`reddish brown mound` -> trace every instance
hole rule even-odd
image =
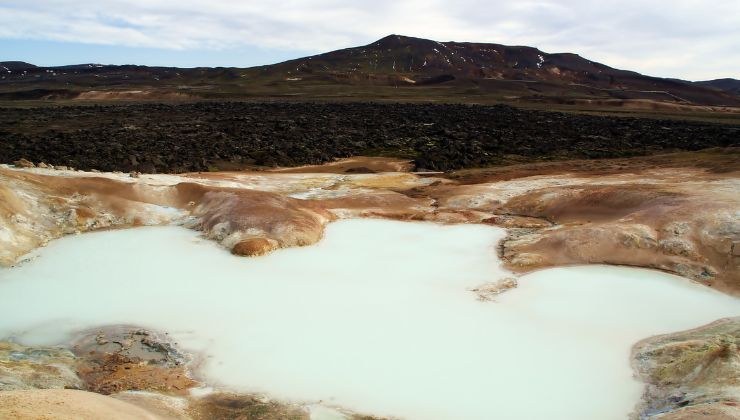
[[[624,185],[583,185],[541,189],[512,198],[496,211],[545,218],[558,224],[558,229],[547,229],[535,232],[514,230],[503,243],[502,255],[512,268],[528,270],[535,268],[577,263],[603,263],[658,268],[688,277],[725,291],[736,292],[740,290],[739,259],[733,255],[733,247],[740,239],[737,222],[732,220],[736,205],[721,195],[681,188],[680,184],[646,185],[628,183]]]
[[[85,384],[87,390],[106,395],[129,390],[155,391],[173,394],[185,394],[187,390],[197,384],[189,377],[186,367],[186,358],[170,343],[156,334],[145,330],[123,326],[117,326],[84,334],[75,341],[73,349],[80,359],[77,368],[78,374]]]
[[[184,367],[176,367],[172,368],[146,364],[138,359],[115,354],[104,354],[95,358],[91,356],[87,358],[89,365],[78,367],[78,373],[87,386],[87,390],[106,395],[131,390],[146,390],[180,394],[185,394],[187,390],[196,384],[193,380],[188,377]]]
[[[254,238],[242,241],[236,244],[231,250],[232,254],[240,256],[257,256],[267,254],[275,249],[276,244],[264,238]]]
[[[243,240],[259,238],[276,243],[280,247],[303,246],[313,244],[321,238],[324,225],[335,217],[320,205],[309,200],[300,200],[273,193],[247,189],[238,189],[207,187],[197,184],[182,183],[175,186],[179,206],[189,207],[192,214],[200,218],[193,227],[203,230],[209,238],[217,240],[230,249]]]
[[[679,207],[686,201],[684,195],[676,192],[669,191],[659,186],[634,184],[624,185],[581,185],[539,189],[531,193],[518,196],[513,198],[496,210],[505,214],[525,214],[533,217],[544,218],[561,224],[571,222],[591,222],[615,220],[636,212],[643,211],[654,213],[662,210],[666,212]]]

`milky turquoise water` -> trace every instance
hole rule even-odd
[[[498,297],[495,302],[479,302],[469,288],[510,275],[499,267],[495,248],[505,231],[494,227],[475,225],[443,226],[433,224],[372,220],[348,220],[330,224],[321,243],[310,247],[282,250],[260,258],[237,258],[189,230],[177,227],[155,227],[85,234],[54,241],[29,262],[15,268],[0,270],[0,336],[31,344],[63,344],[74,331],[110,324],[135,324],[169,333],[182,348],[206,355],[200,372],[209,383],[235,390],[264,393],[275,398],[343,407],[365,413],[422,419],[623,419],[639,400],[643,386],[633,378],[629,362],[630,345],[647,336],[701,326],[722,317],[740,315],[740,301],[678,277],[648,270],[601,266],[566,267],[539,271],[519,279],[520,287]]]

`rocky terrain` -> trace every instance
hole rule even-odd
[[[740,342],[740,318],[727,318],[697,329],[647,339],[635,345],[633,349],[633,366],[641,379],[647,383],[643,405],[638,409],[640,418],[657,418],[669,420],[678,420],[699,418],[714,419],[734,419],[740,417],[740,352],[737,347]]]
[[[446,170],[486,166],[510,162],[625,157],[680,150],[693,150],[740,145],[740,125],[697,123],[683,121],[608,117],[524,110],[501,105],[489,106],[348,103],[344,104],[211,102],[179,105],[160,104],[42,108],[5,108],[0,114],[0,163],[11,163],[23,159],[44,164],[90,170],[156,173],[206,171],[325,163],[337,158],[360,155],[398,157],[412,160],[418,170]]]

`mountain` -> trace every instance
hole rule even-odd
[[[35,65],[20,61],[4,61],[0,63],[0,72],[6,72],[21,71],[30,69],[37,68]]]
[[[607,87],[616,85],[615,76],[625,77],[640,76],[636,73],[617,70],[604,65],[586,60],[575,54],[548,54],[535,48],[494,44],[451,42],[440,42],[397,35],[390,35],[366,46],[350,48],[262,67],[271,72],[284,72],[288,74],[343,73],[365,75],[373,74],[414,76],[417,83],[428,78],[446,75],[466,79],[528,81],[586,82]]]
[[[509,46],[488,43],[442,42],[398,35],[391,35],[365,46],[350,48],[262,67],[262,75],[281,76],[288,80],[321,79],[333,79],[338,82],[361,83],[384,83],[415,85],[428,85],[441,83],[474,84],[483,89],[516,90],[516,86],[505,86],[511,82],[517,85],[534,84],[520,89],[525,94],[537,96],[540,89],[545,93],[559,90],[564,98],[569,93],[625,99],[648,99],[690,104],[740,106],[740,98],[710,90],[687,81],[646,76],[635,72],[616,69],[571,53],[550,54],[535,48],[523,46]]]
[[[607,66],[570,53],[551,54],[532,47],[483,43],[443,42],[398,35],[390,35],[368,45],[344,49],[270,65],[247,68],[178,68],[89,64],[59,67],[30,67],[23,73],[13,72],[0,76],[0,99],[61,99],[80,98],[101,100],[110,99],[247,98],[286,97],[344,99],[429,100],[455,102],[505,101],[592,105],[655,107],[718,106],[740,107],[740,95],[733,91],[681,80],[657,78]]]
[[[732,94],[740,96],[740,80],[729,78],[722,79],[717,79],[708,81],[704,81],[696,82],[696,84],[707,87],[716,89]]]

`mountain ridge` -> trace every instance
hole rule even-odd
[[[4,72],[21,71],[27,69],[31,69],[39,67],[23,61],[2,61],[0,64],[0,72]]]
[[[107,91],[106,96],[114,100],[119,90],[144,91],[154,99],[159,93],[194,98],[287,96],[314,97],[369,97],[438,96],[453,102],[461,98],[474,98],[553,103],[585,103],[596,101],[607,101],[621,106],[624,101],[647,101],[685,106],[740,107],[740,90],[719,81],[697,82],[653,77],[595,62],[574,53],[548,53],[533,47],[471,42],[444,42],[393,34],[363,46],[342,49],[272,64],[241,69],[233,67],[187,68],[89,64],[49,67],[36,67],[26,62],[22,72],[10,69],[0,76],[0,98],[44,99],[73,98],[90,91]]]
[[[694,83],[704,86],[724,91],[736,95],[740,95],[740,80],[732,78],[723,78],[719,79],[716,79],[704,81],[699,81]]]

